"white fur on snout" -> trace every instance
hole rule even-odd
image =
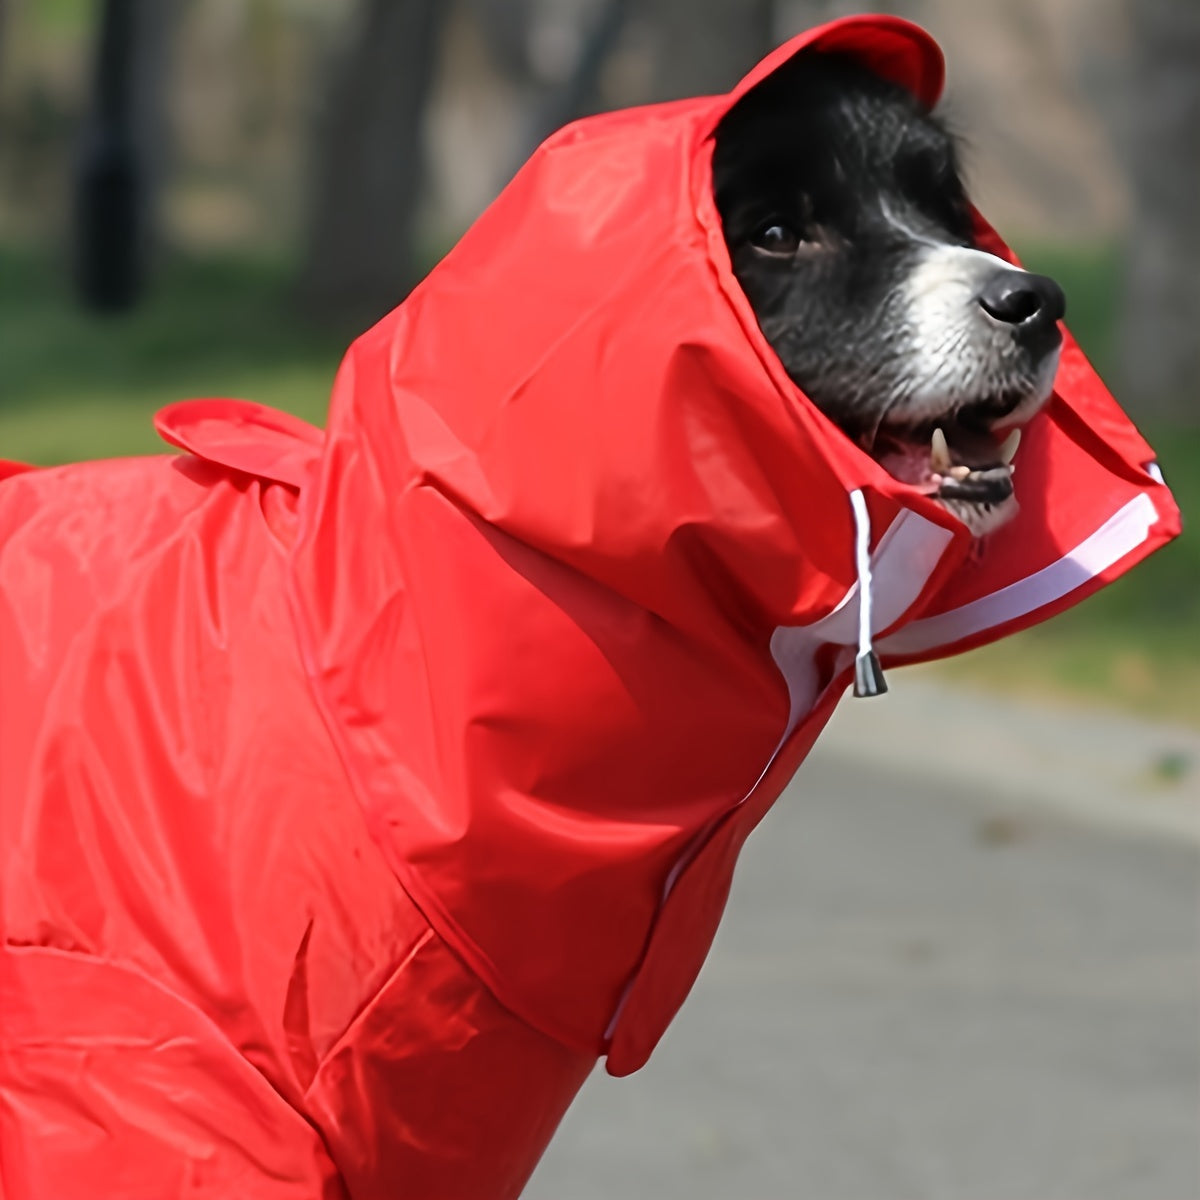
[[[995,325],[978,302],[981,289],[997,271],[1021,270],[985,251],[923,240],[917,264],[905,284],[900,310],[908,337],[911,360],[908,392],[904,405],[905,418],[918,422],[943,416],[949,407],[1013,392],[1015,387],[1024,387],[1029,395],[1011,419],[1017,422],[1033,412],[1048,396],[1057,364],[1057,354],[1049,355],[1022,379],[1010,332]]]
[[[1057,374],[1061,353],[1061,344],[1044,358],[1035,375],[1029,394],[1004,420],[1003,424],[1022,425],[1032,418],[1050,396]]]

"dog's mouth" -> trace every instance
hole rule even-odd
[[[1020,427],[1010,426],[1002,433],[968,424],[954,415],[916,427],[882,427],[875,436],[868,451],[892,476],[939,500],[953,504],[954,511],[961,511],[961,506],[1000,506],[1013,497],[1013,465],[1021,434]]]

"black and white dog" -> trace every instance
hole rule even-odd
[[[1051,393],[1061,345],[1062,290],[1052,279],[1022,271],[976,247],[954,140],[940,121],[924,111],[909,92],[838,55],[803,52],[737,104],[718,127],[714,160],[715,195],[734,269],[766,336],[792,378],[820,409],[896,477],[931,492],[978,537],[998,527],[1015,512],[1011,464],[1020,427],[1034,415]]]

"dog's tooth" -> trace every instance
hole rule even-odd
[[[999,451],[1001,461],[1006,465],[1010,465],[1013,461],[1021,439],[1021,429],[1014,429],[1008,436],[1002,444]]]
[[[947,440],[940,427],[934,429],[931,438],[930,456],[931,467],[933,471],[947,474],[952,466]]]
[[[952,478],[960,481],[966,479],[971,473],[971,468],[963,464],[958,466],[952,466],[947,473]]]

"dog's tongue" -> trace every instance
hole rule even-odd
[[[877,441],[873,451],[873,456],[887,472],[900,481],[932,494],[938,490],[941,480],[932,470],[930,447],[919,443],[901,441],[889,438],[885,440],[881,437]]]

